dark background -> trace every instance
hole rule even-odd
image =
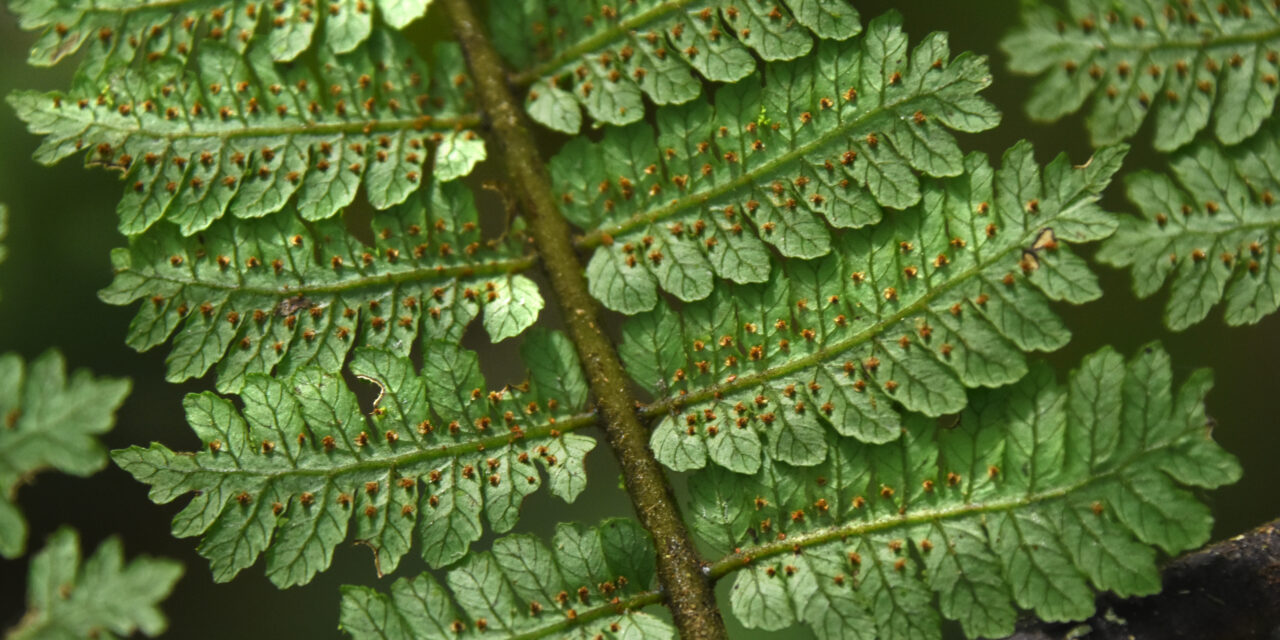
[[[177,450],[199,445],[183,420],[182,394],[212,388],[209,378],[174,386],[163,381],[167,344],[140,355],[123,344],[126,328],[137,307],[111,307],[97,300],[96,291],[111,282],[109,250],[125,243],[116,230],[115,206],[122,189],[114,173],[84,170],[74,158],[53,167],[40,167],[29,158],[38,143],[7,105],[0,106],[0,201],[10,205],[9,258],[0,268],[0,352],[15,351],[30,359],[52,346],[60,347],[72,368],[89,367],[98,374],[133,378],[133,390],[105,441],[111,449],[158,440]],[[412,576],[426,567],[412,550],[396,574],[377,580],[368,550],[346,543],[338,548],[332,567],[305,587],[279,591],[264,577],[260,562],[228,584],[213,584],[207,562],[195,553],[197,539],[174,539],[169,533],[169,520],[183,502],[157,507],[146,498],[146,488],[113,466],[86,480],[48,473],[21,489],[18,498],[32,526],[28,552],[38,549],[47,535],[64,523],[80,530],[87,551],[112,534],[122,535],[129,554],[144,553],[181,559],[187,572],[164,607],[171,623],[167,638],[337,638],[339,584],[375,584],[385,590],[396,576]],[[1141,302],[1132,296],[1128,274],[1095,264],[1105,292],[1103,300],[1082,307],[1058,306],[1075,335],[1069,346],[1046,357],[1064,374],[1085,355],[1108,343],[1128,355],[1150,339],[1161,339],[1172,355],[1178,379],[1198,367],[1213,367],[1218,383],[1208,399],[1209,413],[1218,420],[1216,438],[1242,461],[1245,479],[1208,497],[1216,516],[1215,538],[1227,537],[1279,514],[1273,488],[1280,484],[1276,410],[1280,314],[1252,327],[1227,328],[1218,309],[1204,323],[1174,335],[1160,323],[1166,293]],[[1029,94],[1030,80],[1008,74],[997,41],[1018,20],[1015,2],[856,1],[865,22],[894,6],[903,13],[913,44],[930,31],[950,31],[953,54],[967,49],[989,56],[995,84],[983,94],[1005,113],[1000,128],[977,136],[961,136],[962,148],[985,151],[994,157],[1020,138],[1032,139],[1043,163],[1062,150],[1081,163],[1091,154],[1081,116],[1047,126],[1027,121],[1021,106]],[[592,522],[609,515],[631,515],[629,504],[617,493],[617,468],[602,444],[588,459],[593,482],[572,507],[541,492],[529,499],[517,529],[549,536],[558,520]],[[49,90],[67,87],[74,60],[52,69],[33,69],[24,63],[34,35],[18,30],[14,16],[0,9],[0,95],[27,88]],[[13,624],[22,614],[27,563],[25,559],[0,562],[0,630]],[[519,366],[515,339],[492,347],[483,332],[470,332],[466,346],[479,350],[491,383],[502,385]],[[1163,167],[1150,148],[1150,127],[1143,127],[1126,162],[1126,170]],[[438,7],[410,29],[423,43],[447,34]],[[810,637],[799,626],[777,634],[750,633],[734,623],[723,598],[733,637]],[[1133,211],[1114,185],[1103,202],[1109,211]],[[543,136],[548,157],[565,139],[548,134]],[[469,178],[476,186],[492,165]],[[554,321],[554,310],[547,309],[542,319]],[[487,549],[487,539],[472,548]]]

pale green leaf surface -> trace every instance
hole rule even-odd
[[[643,97],[658,105],[686,103],[701,93],[700,77],[717,82],[737,82],[751,73],[756,65],[752,52],[767,61],[792,60],[811,52],[815,39],[847,40],[862,30],[858,11],[845,0],[784,0],[771,5],[712,0],[643,1],[618,3],[594,0],[558,7],[537,1],[491,2],[490,23],[495,45],[513,67],[520,82],[533,85],[525,97],[528,113],[539,123],[567,134],[577,133],[582,121],[581,110],[600,123],[622,125],[640,121],[644,115]]]
[[[536,393],[541,397],[575,407],[586,406],[589,387],[578,361],[574,345],[565,334],[537,328],[529,333],[530,338],[523,343],[520,354],[529,367],[531,382]]]
[[[1227,149],[1208,141],[1195,143],[1176,154],[1170,162],[1170,175],[1139,171],[1126,179],[1127,194],[1142,216],[1122,218],[1116,235],[1104,244],[1097,257],[1106,264],[1132,269],[1134,292],[1140,297],[1150,297],[1168,281],[1170,292],[1164,315],[1166,325],[1177,332],[1203,321],[1215,306],[1223,303],[1225,323],[1233,326],[1257,323],[1280,306],[1280,210],[1274,202],[1280,186],[1280,126],[1271,124],[1244,143]]]
[[[183,237],[176,227],[165,222],[132,239],[130,247],[113,252],[115,279],[99,296],[109,304],[123,305],[142,300],[126,342],[141,352],[173,339],[167,378],[173,382],[201,376],[216,364],[219,391],[238,392],[248,374],[276,372],[285,375],[309,365],[336,373],[353,345],[377,346],[407,356],[418,337],[459,342],[468,324],[481,313],[490,337],[495,342],[518,334],[533,323],[544,303],[534,283],[518,273],[532,264],[517,243],[492,245],[482,242],[473,197],[460,183],[434,184],[400,205],[374,215],[367,230],[375,242],[369,247],[347,230],[342,219],[323,220],[309,226],[289,208],[255,220],[220,220],[199,236]]]
[[[131,636],[138,632],[151,638],[161,634],[168,625],[159,607],[183,573],[182,565],[176,561],[142,556],[125,563],[122,544],[117,538],[109,538],[99,546],[92,556],[82,563],[78,534],[65,526],[53,534],[43,549],[32,558],[28,580],[28,610],[18,625],[6,633],[7,640],[66,640],[89,637],[106,639]]]
[[[414,20],[424,15],[431,4],[432,0],[375,0],[383,20],[394,29],[403,29]]]
[[[1248,12],[1235,3],[1190,2],[1158,3],[1141,0],[1073,0],[1063,12],[1050,3],[1024,3],[1023,24],[1001,41],[1013,72],[1040,76],[1026,107],[1036,120],[1053,121],[1088,107],[1087,125],[1095,145],[1111,144],[1132,137],[1149,117],[1154,121],[1152,142],[1158,150],[1171,151],[1191,142],[1199,132],[1207,130],[1225,145],[1236,144],[1254,133],[1272,113],[1279,85],[1276,80],[1280,65],[1275,53],[1280,44],[1280,9],[1268,3],[1248,4]]]
[[[1207,508],[1183,486],[1215,487],[1238,480],[1241,467],[1211,439],[1203,409],[1208,377],[1198,372],[1179,390],[1173,389],[1170,361],[1159,345],[1147,345],[1127,363],[1108,347],[1088,357],[1063,385],[1045,364],[1035,364],[1025,378],[1010,387],[970,392],[970,405],[954,420],[942,422],[913,414],[902,420],[902,437],[879,446],[828,434],[829,454],[819,466],[796,467],[767,454],[758,473],[744,476],[714,467],[691,479],[694,531],[708,544],[730,555],[712,567],[713,576],[738,570],[730,605],[747,627],[778,629],[803,622],[821,638],[940,638],[939,615],[959,622],[969,637],[1003,637],[1013,632],[1017,609],[1031,610],[1045,621],[1075,621],[1093,614],[1094,588],[1125,596],[1150,595],[1161,587],[1153,546],[1173,555],[1206,542],[1212,522]],[[1173,451],[1196,452],[1172,459]]]
[[[36,474],[50,469],[78,476],[87,476],[103,468],[107,461],[106,452],[97,438],[112,428],[115,413],[128,393],[131,384],[125,379],[97,378],[84,369],[67,374],[61,354],[52,349],[28,364],[14,353],[0,355],[0,557],[13,558],[23,554],[27,533],[26,523],[16,503],[17,489]]]
[[[469,174],[475,165],[486,158],[486,151],[484,141],[479,138],[472,132],[465,131],[446,135],[438,145],[435,158],[435,176],[442,181],[454,180]]]
[[[350,536],[373,550],[379,573],[392,572],[409,548],[417,546],[430,567],[441,567],[462,558],[482,533],[482,516],[497,533],[512,529],[524,498],[539,488],[545,470],[551,493],[570,502],[580,493],[585,455],[594,447],[594,440],[571,431],[591,423],[581,405],[545,396],[542,383],[488,392],[475,355],[449,342],[426,341],[421,374],[408,358],[380,348],[356,348],[350,366],[353,376],[378,388],[373,410],[368,416],[340,375],[309,366],[288,378],[249,374],[240,395],[245,408],[238,412],[230,400],[208,393],[187,396],[187,419],[205,446],[195,453],[176,453],[159,443],[112,452],[117,464],[151,487],[151,499],[162,504],[195,493],[173,522],[173,533],[180,537],[203,536],[198,552],[210,560],[215,581],[226,582],[265,552],[266,575],[280,587],[303,584],[328,567],[335,547]],[[539,376],[573,377],[577,364],[570,351],[557,363],[542,363]],[[548,352],[563,340],[548,333],[530,335],[531,351]]]
[[[478,638],[499,636],[520,638],[666,640],[676,637],[674,629],[663,620],[632,609],[657,601],[648,589],[654,573],[654,553],[649,535],[633,520],[610,519],[593,528],[561,523],[549,546],[534,536],[522,534],[496,539],[492,551],[473,553],[446,574],[444,586],[429,574],[393,582],[387,595],[365,586],[343,586],[341,629],[356,639],[407,640],[428,637]],[[608,603],[616,597],[620,605]]]
[[[325,44],[324,50],[344,54],[367,40],[373,28],[373,3],[350,0],[285,1],[264,3],[250,0],[14,0],[8,3],[23,30],[40,32],[27,60],[33,66],[51,66],[81,51],[78,74],[96,83],[116,68],[143,63],[161,55],[183,59],[211,42],[222,42],[242,52],[260,40],[275,61],[287,63],[312,47],[317,39]],[[399,30],[424,14],[431,0],[376,0],[382,21]],[[318,26],[325,15],[323,29]]]
[[[659,288],[685,301],[703,300],[711,293],[716,276],[740,283],[767,281],[770,271],[770,246],[785,257],[814,258],[830,253],[835,230],[866,227],[882,220],[882,208],[905,209],[921,201],[919,172],[932,177],[961,175],[965,161],[951,131],[977,132],[991,128],[1000,120],[995,108],[976,95],[991,82],[984,58],[967,54],[951,57],[944,34],[932,34],[910,50],[897,13],[871,21],[864,35],[844,43],[823,42],[803,60],[769,65],[764,83],[746,82],[718,89],[713,107],[702,100],[657,111],[656,130],[647,123],[607,130],[599,143],[580,137],[571,141],[550,161],[553,184],[567,218],[588,232],[577,246],[595,251],[586,270],[591,292],[610,309],[631,314],[654,308]]]
[[[980,154],[969,155],[963,175],[926,182],[922,202],[873,227],[844,232],[828,256],[810,261],[784,260],[764,285],[723,285],[705,300],[674,310],[664,306],[624,324],[621,354],[631,375],[658,398],[645,414],[658,421],[650,443],[658,459],[675,470],[698,469],[710,463],[742,473],[756,473],[764,456],[798,465],[816,465],[828,455],[830,430],[863,443],[885,443],[900,437],[900,409],[936,416],[957,412],[965,406],[965,388],[1008,385],[1026,374],[1024,352],[1056,350],[1068,341],[1069,331],[1047,303],[1051,298],[1080,303],[1099,294],[1095,277],[1065,244],[1097,240],[1110,234],[1116,222],[1095,203],[1123,158],[1123,148],[1101,149],[1086,166],[1075,167],[1062,155],[1040,170],[1027,143],[1008,150],[998,171]]]
[[[489,292],[495,294],[494,298],[485,305],[485,327],[494,342],[518,335],[536,322],[544,303],[536,283],[524,276],[514,276],[502,282]]]
[[[532,85],[529,90],[530,101],[527,108],[531,117],[536,121],[556,131],[573,134],[580,129],[582,121],[582,114],[572,94],[545,81],[540,80]]]
[[[45,136],[34,157],[46,165],[83,151],[87,163],[120,171],[126,187],[118,208],[120,232],[133,237],[164,219],[175,223],[185,237],[204,230],[221,218],[259,219],[293,204],[307,221],[330,218],[352,203],[361,185],[370,204],[381,210],[403,202],[429,180],[426,160],[435,154],[434,167],[445,181],[465,175],[486,152],[473,131],[452,129],[467,122],[466,76],[457,74],[458,54],[442,44],[432,71],[401,36],[380,30],[364,44],[343,55],[321,53],[313,65],[278,65],[258,46],[243,52],[219,43],[202,43],[200,55],[186,65],[164,56],[140,69],[121,69],[100,86],[79,80],[69,93],[16,92],[7,99],[31,132]]]

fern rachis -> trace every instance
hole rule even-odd
[[[1169,358],[1153,343],[1129,360],[1104,348],[1064,378],[1032,356],[1064,347],[1072,334],[1051,303],[1086,304],[1104,293],[1075,246],[1102,240],[1101,261],[1135,268],[1135,288],[1149,294],[1172,272],[1177,329],[1197,321],[1222,297],[1231,323],[1253,322],[1275,310],[1269,214],[1274,193],[1270,9],[1073,2],[1059,27],[1054,11],[1028,6],[1025,27],[1005,40],[1016,70],[1048,74],[1029,105],[1035,116],[1061,115],[1093,95],[1093,139],[1115,144],[1133,135],[1151,108],[1159,149],[1187,146],[1171,162],[1175,179],[1130,173],[1124,178],[1142,220],[1104,211],[1098,203],[1126,161],[1126,145],[1101,146],[1079,166],[1062,155],[1043,165],[1022,141],[996,162],[962,149],[1001,119],[981,93],[992,81],[984,56],[952,52],[943,33],[908,41],[898,13],[866,20],[844,0],[539,3],[533,0],[492,2],[487,30],[464,0],[440,1],[458,40],[425,51],[405,29],[430,3],[398,0],[179,0],[133,5],[15,0],[25,27],[41,31],[31,61],[50,66],[81,50],[67,91],[14,93],[8,100],[43,142],[36,158],[48,164],[78,153],[124,178],[114,279],[99,295],[107,303],[138,306],[125,342],[142,351],[169,341],[168,380],[203,379],[213,390],[188,395],[184,407],[200,446],[186,453],[158,443],[113,451],[113,461],[149,486],[155,503],[182,502],[172,533],[194,538],[219,583],[258,563],[279,588],[310,583],[347,541],[370,548],[376,575],[402,573],[405,555],[416,551],[436,573],[343,589],[341,628],[355,637],[725,638],[711,584],[733,578],[727,607],[747,627],[778,630],[804,623],[820,638],[932,638],[952,619],[971,637],[1009,634],[1020,609],[1054,622],[1091,616],[1095,589],[1139,596],[1158,590],[1157,558],[1203,544],[1212,520],[1196,492],[1236,481],[1240,466],[1213,442],[1203,404],[1210,377],[1196,371],[1176,390]],[[616,457],[637,517],[558,526],[548,539],[514,531],[524,499],[542,488],[570,503],[586,488],[585,457],[599,442]],[[464,338],[473,325],[521,350],[509,384],[490,388]],[[509,219],[497,230],[475,205],[472,168],[491,159],[505,174]],[[527,118],[566,134],[582,130],[583,112],[599,131],[536,147]],[[688,474],[690,493],[681,518],[665,473]],[[168,574],[156,564],[156,590],[129,606],[145,618]],[[564,332],[529,327],[558,316]],[[119,629],[159,630],[153,617]],[[1180,75],[1177,56],[1197,60]]]

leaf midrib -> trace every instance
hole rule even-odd
[[[442,458],[456,458],[464,454],[500,447],[523,440],[552,438],[550,431],[556,431],[562,434],[572,432],[594,424],[597,418],[595,411],[589,411],[551,423],[546,423],[525,429],[523,438],[507,433],[438,447],[420,448],[395,456],[359,461],[349,464],[320,468],[304,468],[294,467],[270,472],[244,468],[226,469],[215,469],[197,465],[196,470],[176,472],[185,475],[203,472],[215,473],[224,477],[236,476],[261,478],[270,483],[286,477],[322,477],[331,480],[344,475],[367,471],[377,471],[411,465],[420,462]],[[148,450],[136,447],[112,451],[113,456],[135,449],[143,451]],[[184,452],[170,452],[178,456],[195,457],[196,453]]]
[[[1112,38],[1110,34],[1105,34],[1099,31],[1097,38],[1102,44],[1096,47],[1096,51],[1130,51],[1146,53],[1165,50],[1194,49],[1200,52],[1212,48],[1243,44],[1258,44],[1280,36],[1280,25],[1276,27],[1257,32],[1249,32],[1230,34],[1216,33],[1198,40],[1179,40],[1165,39],[1147,46],[1130,40],[1118,41]],[[1161,35],[1169,32],[1165,31]]]
[[[1174,447],[1175,442],[1143,450],[1124,464],[1109,471],[1098,473],[1089,470],[1084,480],[1054,489],[981,503],[962,501],[953,506],[936,509],[924,509],[901,516],[868,522],[860,522],[834,526],[820,530],[788,535],[785,541],[777,541],[755,547],[744,548],[713,563],[707,575],[714,581],[747,565],[757,559],[794,552],[796,547],[805,548],[851,537],[920,524],[960,518],[971,515],[1014,510],[1068,496],[1093,485],[1119,477],[1131,466],[1146,457]]]
[[[86,127],[95,127],[126,135],[138,135],[153,139],[172,141],[184,139],[214,139],[225,140],[241,138],[362,133],[425,129],[448,131],[476,128],[480,123],[478,114],[466,114],[458,116],[432,117],[425,114],[409,118],[355,120],[337,123],[308,121],[294,126],[251,126],[213,130],[188,129],[166,132],[157,132],[146,129],[140,121],[137,127],[123,127],[107,121],[92,119],[82,120]]]
[[[92,2],[82,8],[82,15],[92,13],[108,15],[126,15],[139,12],[191,4],[196,0],[161,0],[153,3],[141,3],[118,7],[105,7]]]
[[[616,604],[610,603],[602,604],[582,612],[576,612],[575,618],[566,617],[554,624],[542,627],[534,631],[513,635],[505,636],[503,640],[535,640],[546,637],[553,633],[578,627],[590,622],[609,615],[621,615],[622,612],[634,610],[664,601],[664,597],[662,593],[656,590],[648,590],[632,596]]]
[[[187,287],[200,287],[210,289],[274,297],[286,297],[309,294],[342,293],[367,287],[392,286],[406,283],[482,275],[520,272],[532,267],[536,260],[535,256],[530,255],[519,258],[507,259],[475,264],[456,265],[448,267],[424,266],[405,271],[362,277],[331,283],[306,284],[294,286],[286,285],[277,288],[209,282],[165,276],[157,272],[148,273],[133,267],[122,269],[116,273],[133,272],[145,280],[166,282]]]

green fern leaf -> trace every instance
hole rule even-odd
[[[99,294],[104,301],[121,306],[143,300],[129,331],[128,345],[143,352],[174,337],[167,378],[174,382],[201,376],[217,363],[219,391],[238,392],[247,374],[277,371],[284,376],[309,365],[336,373],[353,344],[376,346],[406,357],[418,338],[459,343],[468,324],[483,311],[485,327],[494,343],[516,335],[534,323],[544,303],[533,281],[518,273],[531,265],[533,258],[520,256],[518,243],[490,246],[481,242],[476,209],[470,192],[458,183],[428,186],[407,203],[375,214],[370,224],[373,246],[362,244],[336,217],[307,227],[289,208],[256,220],[220,220],[199,236],[183,237],[175,226],[164,223],[133,239],[129,248],[114,252],[115,280]]]
[[[1169,279],[1171,292],[1164,316],[1166,325],[1175,331],[1184,329],[1205,319],[1214,305],[1225,299],[1225,319],[1228,325],[1254,324],[1280,307],[1280,268],[1275,251],[1280,245],[1280,219],[1273,201],[1280,188],[1276,178],[1280,153],[1280,125],[1272,123],[1244,144],[1226,149],[1205,140],[1178,153],[1171,162],[1172,176],[1146,172],[1130,175],[1126,181],[1129,199],[1139,208],[1143,217],[1124,217],[1115,236],[1104,244],[1097,257],[1106,264],[1133,269],[1134,291],[1140,297],[1150,297]]]
[[[845,0],[788,0],[772,5],[710,0],[664,2],[657,0],[611,4],[592,2],[559,7],[532,0],[493,3],[490,13],[495,45],[518,71],[516,80],[529,85],[526,108],[536,122],[571,135],[581,127],[581,105],[594,120],[623,126],[644,119],[644,96],[659,105],[680,104],[694,99],[702,92],[699,76],[716,82],[737,82],[754,72],[756,64],[752,52],[767,61],[792,60],[811,52],[814,37],[845,41],[861,32],[858,12]]]
[[[79,82],[68,95],[16,92],[8,100],[33,133],[47,136],[35,153],[36,160],[50,165],[83,149],[87,162],[122,171],[126,189],[118,208],[121,233],[139,235],[163,218],[173,222],[188,236],[203,230],[230,212],[239,219],[259,218],[284,208],[291,200],[306,220],[326,219],[351,204],[362,184],[370,204],[381,210],[404,201],[424,183],[425,162],[434,150],[436,175],[443,180],[460,177],[485,156],[483,144],[470,129],[454,130],[475,120],[465,114],[465,76],[453,76],[461,63],[457,47],[441,46],[433,73],[401,37],[379,30],[366,44],[338,57],[321,51],[312,64],[276,65],[261,47],[242,52],[215,42],[202,44],[200,54],[186,65],[164,57],[141,69],[124,69],[102,87]]]
[[[1024,24],[1001,42],[1014,72],[1042,76],[1026,108],[1035,120],[1052,121],[1079,110],[1092,97],[1087,123],[1094,145],[1112,144],[1134,135],[1151,112],[1154,122],[1153,145],[1168,152],[1188,143],[1213,120],[1212,134],[1224,144],[1236,144],[1254,133],[1272,113],[1279,86],[1276,79],[1280,69],[1280,9],[1265,3],[1256,7],[1212,3],[1201,0],[1183,3],[1152,3],[1139,0],[1069,2],[1066,14],[1044,4],[1024,4]]]
[[[859,228],[880,221],[883,207],[903,209],[921,200],[916,170],[934,177],[961,174],[965,160],[948,130],[983,131],[998,123],[998,112],[975,94],[991,81],[984,59],[964,53],[951,60],[945,36],[935,33],[909,52],[898,14],[891,13],[869,23],[866,34],[846,44],[822,43],[804,60],[767,67],[767,85],[745,82],[718,89],[714,108],[702,101],[658,111],[656,135],[648,123],[608,131],[600,144],[581,137],[570,142],[550,163],[555,190],[562,195],[564,215],[590,233],[579,241],[580,248],[596,250],[586,269],[592,293],[611,309],[632,314],[655,307],[659,287],[688,302],[711,294],[714,275],[741,283],[766,281],[770,271],[769,244],[788,257],[813,258],[829,253],[832,241],[829,228]]]
[[[17,489],[35,474],[50,469],[79,476],[89,476],[106,465],[106,452],[95,437],[110,430],[114,422],[114,413],[129,392],[130,382],[123,379],[95,379],[88,371],[80,370],[67,377],[63,357],[51,349],[28,365],[13,353],[0,356],[0,556],[11,558],[23,554],[27,532],[25,521],[15,501]]]
[[[112,452],[116,463],[152,488],[151,499],[162,504],[194,491],[196,497],[174,518],[173,533],[179,537],[204,536],[198,551],[210,560],[215,581],[228,581],[265,551],[267,576],[281,588],[306,583],[328,566],[335,547],[351,534],[374,551],[379,575],[393,571],[415,540],[428,564],[436,568],[459,560],[482,532],[482,513],[495,531],[506,532],[516,523],[520,503],[543,482],[537,467],[545,469],[552,494],[572,502],[585,487],[584,458],[596,441],[571,432],[592,422],[590,416],[579,413],[586,401],[585,387],[569,382],[581,376],[571,345],[565,338],[535,331],[527,341],[533,385],[486,393],[476,356],[449,342],[427,342],[420,375],[409,359],[378,348],[356,348],[350,366],[352,374],[375,385],[379,395],[368,418],[340,375],[316,368],[302,368],[288,380],[257,374],[246,375],[241,413],[230,400],[209,393],[189,395],[186,401],[188,420],[205,445],[198,453],[176,453],[159,444]]]
[[[158,606],[169,594],[183,572],[182,565],[176,561],[143,556],[124,563],[122,543],[114,537],[103,542],[89,559],[82,563],[78,534],[73,530],[65,527],[52,534],[44,549],[33,557],[28,582],[28,610],[18,625],[7,633],[6,640],[63,640],[69,638],[103,638],[128,637],[139,631],[150,638],[165,631],[167,621]]]
[[[778,629],[803,621],[820,637],[940,638],[939,619],[932,602],[936,595],[943,617],[959,621],[969,637],[1002,637],[1014,631],[1015,605],[1049,621],[1078,620],[1093,613],[1092,587],[1125,596],[1154,594],[1161,587],[1152,546],[1171,554],[1204,544],[1210,533],[1211,513],[1187,488],[1212,488],[1238,480],[1240,465],[1210,439],[1202,403],[1212,381],[1206,370],[1196,371],[1175,395],[1168,356],[1158,345],[1149,345],[1127,363],[1109,347],[1086,358],[1065,387],[1057,383],[1049,366],[1038,363],[1016,386],[974,393],[969,408],[949,426],[913,414],[903,421],[903,437],[887,445],[864,445],[852,439],[829,437],[829,459],[816,467],[794,467],[768,456],[759,474],[743,477],[714,467],[690,480],[697,533],[723,552],[742,548],[712,568],[713,575],[740,568],[730,600],[734,612],[748,627]]]
[[[902,426],[896,406],[935,417],[963,409],[966,388],[1008,385],[1027,373],[1023,352],[1053,350],[1066,344],[1070,333],[1048,304],[1049,299],[1079,304],[1101,295],[1095,278],[1083,261],[1060,243],[1094,241],[1110,234],[1117,223],[1094,204],[1123,159],[1124,148],[1101,149],[1086,166],[1073,168],[1061,155],[1040,172],[1029,144],[1020,143],[1006,152],[1001,170],[993,171],[981,154],[968,156],[964,175],[926,183],[923,202],[872,228],[844,232],[829,256],[813,261],[786,260],[766,285],[723,285],[706,300],[675,311],[664,306],[624,324],[621,354],[634,378],[660,398],[647,412],[659,420],[650,444],[659,460],[676,471],[702,468],[707,462],[743,473],[755,473],[765,457],[798,465],[816,465],[829,456],[829,428],[858,442],[881,443],[898,439]]]
[[[242,53],[251,46],[260,47],[278,62],[292,61],[319,39],[328,50],[341,54],[352,50],[365,41],[373,30],[372,7],[375,3],[383,22],[398,30],[424,14],[431,0],[320,0],[316,2],[256,2],[244,0],[152,0],[144,2],[129,0],[96,1],[92,0],[11,0],[9,7],[18,15],[22,29],[42,32],[30,52],[28,62],[35,66],[51,66],[85,48],[78,73],[96,83],[113,69],[164,56],[186,59],[193,50],[221,42]]]
[[[667,640],[675,637],[674,629],[665,621],[631,610],[658,601],[657,593],[646,590],[654,575],[654,551],[648,534],[633,520],[611,519],[592,529],[573,524],[558,525],[550,548],[532,535],[514,535],[495,540],[492,552],[474,553],[446,575],[448,590],[428,574],[395,581],[388,596],[366,587],[343,586],[341,628],[357,639],[408,640],[427,637],[480,638],[499,634],[507,638],[624,638],[634,640]]]

